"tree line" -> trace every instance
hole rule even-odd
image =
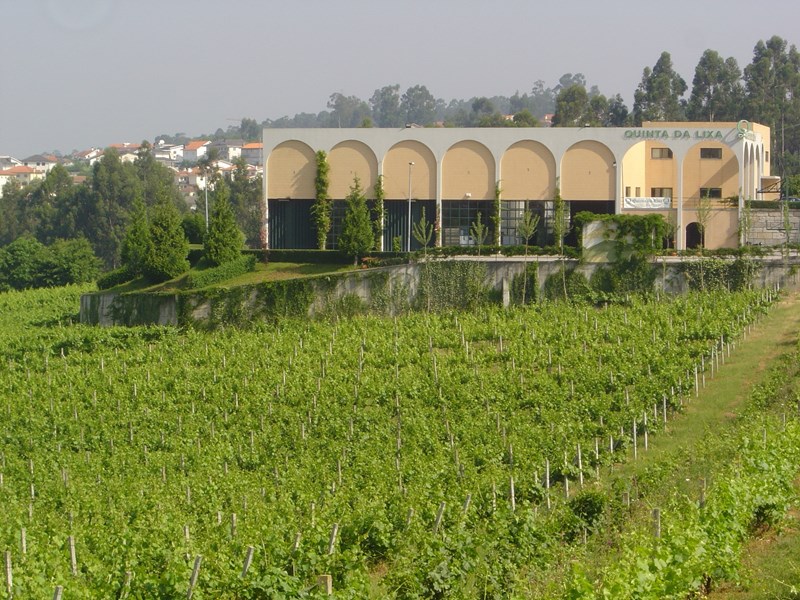
[[[538,79],[529,91],[509,96],[475,97],[468,100],[445,100],[434,96],[425,85],[414,85],[402,92],[398,84],[388,85],[375,90],[369,100],[336,92],[329,97],[326,110],[315,113],[303,113],[258,122],[250,117],[206,137],[258,140],[262,128],[402,127],[406,125],[468,127],[539,126],[547,114],[553,115],[552,125],[565,127],[586,126],[639,126],[645,121],[736,121],[744,119],[768,125],[772,129],[774,170],[782,175],[800,172],[800,54],[795,46],[777,35],[755,45],[751,62],[742,69],[735,58],[723,56],[713,49],[706,50],[697,63],[691,82],[675,71],[670,53],[662,52],[653,66],[644,67],[641,80],[633,94],[633,104],[629,108],[620,93],[605,95],[595,85],[589,86],[583,73],[565,73],[553,87]],[[184,133],[163,138],[178,141]]]
[[[98,260],[103,269],[113,269],[122,265],[126,234],[137,214],[148,219],[169,214],[170,223],[176,219],[189,242],[202,244],[206,229],[204,193],[197,196],[197,211],[190,210],[170,169],[155,160],[150,145],[144,142],[134,163],[122,162],[116,149],[109,148],[95,164],[85,182],[76,184],[64,166],[57,165],[44,178],[24,185],[12,180],[4,188],[0,204],[0,250],[23,238],[36,242],[21,244],[19,248],[29,254],[40,246],[63,250],[63,240],[83,240],[86,244],[72,247],[73,251],[90,251]],[[230,178],[224,178],[210,168],[207,174],[213,191],[209,195],[210,213],[214,210],[214,199],[224,196],[225,202],[230,204],[237,226],[244,234],[249,245],[258,247],[260,238],[261,206],[261,178],[248,179],[246,162],[239,160]],[[24,281],[42,282],[42,278],[15,278],[12,287],[33,287]],[[10,268],[7,262],[0,265],[0,271],[7,274]]]

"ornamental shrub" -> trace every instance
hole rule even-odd
[[[213,208],[209,220],[209,228],[204,241],[204,257],[210,264],[217,266],[235,260],[240,257],[244,242],[244,235],[238,227],[233,209],[230,203],[228,187],[224,180],[218,180],[213,196]]]

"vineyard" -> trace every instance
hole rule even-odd
[[[396,318],[365,316],[344,320],[291,320],[211,333],[169,328],[93,328],[73,324],[81,288],[0,294],[0,451],[0,549],[5,555],[5,590],[13,598],[99,598],[320,598],[330,584],[337,598],[526,598],[592,536],[608,501],[596,483],[610,468],[641,453],[724,362],[748,328],[768,309],[775,297],[764,291],[692,295],[599,308],[545,304],[510,310],[487,308],[468,313],[412,314]],[[753,488],[733,534],[742,539],[754,510],[766,518],[786,504],[800,440],[800,430],[791,422],[779,436],[742,442],[741,458],[750,466],[708,492],[708,508],[675,500],[683,520],[664,520],[663,556],[644,551],[635,531],[617,549],[633,567],[603,572],[606,597],[683,598],[706,585],[709,573],[730,576],[735,544],[707,523],[730,521],[733,510],[720,499]],[[562,588],[573,598],[595,598],[593,575],[579,571]],[[774,481],[758,470],[765,461],[774,466]],[[649,583],[640,581],[635,565],[645,564]]]

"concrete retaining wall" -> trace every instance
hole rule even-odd
[[[236,301],[241,302],[242,321],[259,318],[259,295],[255,287],[242,290],[217,290],[212,298],[189,292],[180,297],[173,295],[95,293],[81,296],[81,323],[96,324],[103,326],[124,325],[183,325],[191,322],[200,323],[213,319],[213,303],[225,302],[225,296],[236,294]],[[364,305],[374,306],[377,299],[373,296],[379,292],[408,307],[416,296],[421,270],[424,265],[418,263],[323,276],[308,279],[312,295],[308,316],[321,313],[337,302],[347,298],[358,298]],[[542,292],[547,278],[561,269],[562,259],[551,257],[524,258],[523,257],[463,257],[439,260],[480,261],[486,265],[486,284],[508,303],[510,286],[515,276],[522,274],[526,263],[538,262],[538,288]],[[753,282],[756,287],[778,286],[797,288],[800,259],[796,251],[789,256],[783,256],[778,253],[758,260],[761,266]],[[680,271],[680,262],[698,260],[690,257],[660,257],[653,262],[658,270],[655,286],[658,290],[668,293],[685,293],[689,287]],[[566,268],[575,268],[589,280],[598,268],[605,267],[608,263],[579,263],[574,260],[565,260]],[[185,317],[180,317],[179,302],[185,305]],[[375,285],[379,277],[381,285]],[[263,287],[271,284],[257,284]]]

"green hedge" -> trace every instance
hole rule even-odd
[[[97,286],[99,290],[109,289],[130,281],[134,279],[135,277],[127,267],[121,267],[105,273],[98,278],[97,282]]]
[[[504,246],[492,245],[484,245],[479,248],[475,246],[455,246],[435,247],[427,249],[427,257],[475,256],[484,256],[488,257],[499,254],[503,256],[523,256],[526,252],[525,246],[521,245]],[[560,256],[558,246],[547,246],[543,247],[533,246],[527,246],[527,252],[528,256]],[[569,258],[578,258],[580,254],[579,249],[564,245],[563,255]],[[423,257],[424,251],[420,250],[414,254],[418,257]]]
[[[251,254],[247,254],[237,259],[218,266],[194,272],[189,274],[186,279],[187,287],[191,289],[203,288],[255,270],[256,257]]]
[[[750,208],[760,208],[767,209],[780,210],[784,202],[780,201],[754,201],[756,200],[750,202]],[[800,202],[788,202],[788,207],[791,209],[800,209]]]

